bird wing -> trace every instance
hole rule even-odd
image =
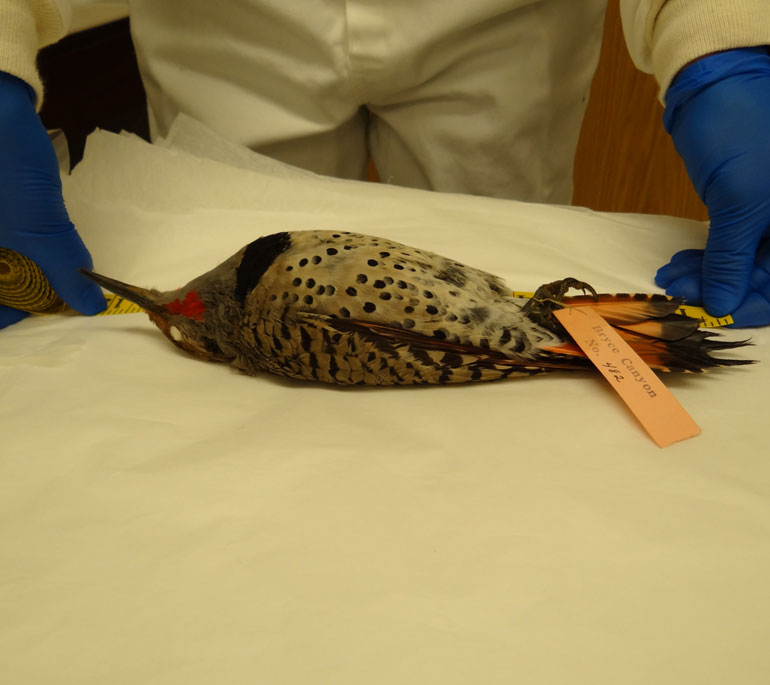
[[[304,337],[304,350],[300,353],[302,366],[317,369],[313,378],[338,382],[355,382],[380,385],[397,383],[401,384],[446,383],[476,380],[491,380],[518,375],[530,375],[556,369],[581,369],[589,366],[587,360],[568,355],[548,353],[537,359],[513,358],[498,350],[434,338],[418,331],[408,330],[391,325],[366,320],[334,318],[306,312],[296,321],[297,328]]]

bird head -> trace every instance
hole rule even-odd
[[[192,283],[178,290],[163,292],[153,289],[145,289],[116,280],[88,270],[82,269],[84,274],[101,286],[119,296],[136,304],[146,311],[150,318],[170,341],[182,350],[198,358],[209,361],[228,361],[228,357],[221,351],[218,340],[215,316],[211,313]]]

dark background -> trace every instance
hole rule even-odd
[[[124,19],[106,25],[77,33],[41,50],[38,56],[38,65],[45,88],[44,104],[39,115],[47,129],[60,128],[66,133],[73,167],[82,157],[86,136],[97,127],[114,132],[125,130],[149,139],[149,132],[145,96],[129,31],[129,19]]]

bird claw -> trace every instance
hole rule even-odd
[[[564,308],[563,299],[566,293],[571,289],[581,290],[585,293],[590,292],[594,299],[599,299],[595,290],[590,284],[571,277],[563,278],[540,286],[521,311],[539,325],[557,334],[563,334],[563,328],[553,316],[553,310]]]

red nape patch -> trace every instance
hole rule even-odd
[[[206,308],[195,291],[191,290],[186,295],[182,302],[178,299],[162,306],[169,312],[173,314],[181,314],[189,318],[202,320]]]

